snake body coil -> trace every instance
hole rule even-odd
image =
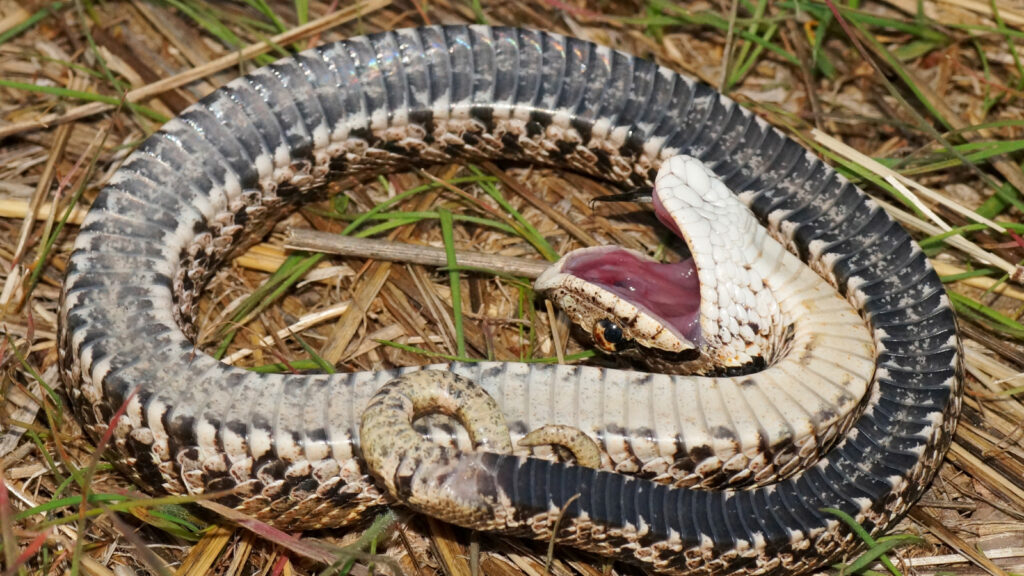
[[[462,158],[505,158],[550,164],[633,185],[649,184],[663,160],[681,153],[700,158],[745,199],[757,217],[856,306],[875,336],[874,382],[848,433],[810,468],[769,486],[720,492],[663,486],[643,479],[513,456],[479,455],[498,485],[466,486],[507,496],[517,531],[544,535],[564,506],[569,525],[586,531],[559,535],[575,545],[666,571],[700,574],[794,573],[814,569],[850,548],[852,537],[824,508],[842,509],[875,532],[892,524],[923,492],[945,454],[960,406],[961,358],[955,322],[941,283],[912,239],[868,198],[804,149],[712,89],[653,64],[588,42],[541,32],[485,27],[434,27],[355,38],[305,52],[230,83],[168,123],[130,156],[94,204],[79,234],[64,286],[60,336],[61,371],[77,415],[94,438],[100,436],[116,413],[112,442],[125,469],[145,487],[177,493],[235,489],[227,503],[286,528],[341,525],[385,500],[363,468],[358,443],[359,417],[368,398],[395,374],[261,375],[230,367],[194,350],[192,323],[199,291],[220,263],[334,178]],[[588,368],[485,363],[446,367],[487,387],[513,426],[609,417],[609,409],[590,406],[611,391],[641,391],[625,404],[643,405],[656,376]],[[632,413],[628,423],[607,422],[604,432],[624,445],[621,469],[643,461],[651,426]],[[578,415],[558,399],[569,398]]]

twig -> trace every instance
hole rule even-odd
[[[328,253],[346,256],[363,257],[396,262],[403,262],[442,267],[447,266],[445,251],[441,248],[376,239],[348,237],[306,229],[291,229],[285,241],[286,248]],[[551,264],[542,260],[512,257],[471,252],[458,251],[456,254],[458,266],[491,270],[496,272],[529,278],[536,278]]]

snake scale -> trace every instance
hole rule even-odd
[[[554,165],[630,186],[649,186],[664,160],[682,154],[702,160],[789,250],[827,279],[866,321],[873,344],[871,385],[840,438],[806,467],[742,490],[704,490],[516,455],[470,453],[489,481],[453,487],[501,501],[503,517],[489,519],[485,527],[542,538],[553,530],[557,513],[565,509],[558,540],[667,573],[718,574],[799,573],[819,567],[853,548],[853,536],[826,508],[842,509],[875,533],[893,524],[924,491],[945,454],[960,407],[962,359],[953,313],[937,276],[908,234],[862,193],[803,148],[711,88],[645,60],[590,43],[549,33],[507,28],[448,26],[395,31],[329,44],[280,61],[220,88],[167,124],[130,155],[94,203],[78,235],[63,289],[59,345],[61,373],[77,417],[95,439],[113,424],[112,446],[119,464],[136,482],[156,492],[195,493],[232,489],[223,502],[285,528],[319,528],[355,521],[367,507],[390,502],[369,476],[360,455],[359,426],[362,409],[395,372],[322,375],[262,375],[221,364],[193,347],[198,294],[217,267],[335,179],[457,159],[496,158]],[[642,416],[669,377],[588,367],[484,363],[444,365],[443,369],[477,382],[495,398],[514,432],[537,422],[558,422],[575,414],[559,399],[568,399],[580,414],[613,390]],[[641,467],[658,425],[630,413],[628,423],[603,422],[600,441],[619,448],[617,472]],[[595,418],[608,419],[620,406],[604,401]]]

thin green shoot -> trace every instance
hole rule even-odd
[[[109,96],[54,86],[44,86],[4,79],[0,79],[0,86],[31,92],[46,94],[90,102],[99,102],[113,106],[125,106],[138,113],[144,117],[159,123],[166,123],[169,119],[158,112],[148,107],[135,103],[128,102],[119,97]]]
[[[437,358],[452,362],[471,363],[480,362],[480,359],[464,356],[454,355],[431,351],[419,347],[401,343],[391,340],[381,339],[374,341],[382,345],[392,347],[407,352],[424,356],[430,358]]]
[[[311,346],[298,334],[294,334],[292,335],[305,352],[310,355],[312,360],[317,366],[321,370],[325,373],[330,374],[335,373],[334,367],[317,353],[315,349]]]
[[[64,8],[66,2],[57,1],[50,4],[39,9],[22,22],[0,33],[0,46],[18,36],[22,33],[32,28],[42,20],[54,13],[58,12]]]
[[[1018,339],[1024,339],[1024,325],[992,308],[953,291],[946,291],[957,312],[978,319],[984,319],[986,324],[994,329]]]
[[[454,241],[453,219],[450,211],[439,207],[438,212],[441,231],[447,264],[449,268],[448,274],[452,306],[452,315],[456,344],[456,356],[463,357],[467,356],[462,309],[461,282],[461,277],[458,270],[453,269],[457,264]]]
[[[315,360],[311,359],[300,359],[296,360],[290,360],[286,363],[274,363],[250,367],[247,370],[258,373],[286,373],[296,371],[309,371],[321,369],[321,364]]]
[[[362,533],[357,541],[333,552],[338,559],[337,561],[320,572],[318,576],[326,576],[337,574],[344,576],[350,574],[356,560],[362,560],[370,562],[370,573],[375,574],[372,563],[374,558],[387,564],[391,572],[396,575],[402,573],[394,561],[386,557],[379,557],[376,552],[378,543],[396,524],[397,518],[393,512],[389,510],[374,519],[373,523],[367,530]],[[368,549],[368,553],[363,553],[363,549]]]
[[[454,266],[446,266],[438,268],[438,272],[444,272],[455,271],[472,273],[490,277],[497,277],[501,278],[511,285],[520,288],[530,288],[532,284],[528,281],[524,281],[521,277],[506,273],[493,270],[487,268],[471,266],[456,265]]]
[[[255,9],[271,22],[275,31],[279,33],[287,30],[288,26],[270,7],[265,0],[244,0],[245,4]]]
[[[973,232],[990,230],[989,226],[984,223],[974,223],[956,227],[950,230],[928,237],[921,239],[918,243],[922,249],[926,249],[941,246],[945,240],[953,236],[964,235]],[[1024,224],[1016,223],[1000,222],[999,224],[1005,228],[1024,234]]]
[[[482,190],[496,202],[515,221],[518,226],[517,232],[528,242],[546,259],[553,262],[559,259],[559,254],[547,241],[504,197],[493,182],[483,181],[479,183]],[[470,164],[469,169],[479,177],[485,174],[476,166]]]
[[[771,38],[778,29],[778,23],[766,23],[764,33],[759,35],[759,30],[766,12],[768,4],[766,0],[758,0],[746,31],[752,36],[760,36],[765,42],[756,44],[748,41],[743,43],[739,46],[739,53],[735,56],[732,68],[724,85],[725,92],[729,92],[732,88],[742,80],[757,61],[765,46],[770,44]]]
[[[941,276],[940,279],[943,283],[948,283],[955,282],[972,278],[985,277],[995,274],[1001,274],[1006,275],[1001,270],[994,268],[976,268],[978,269],[968,270],[961,273]]]
[[[894,576],[902,576],[899,571],[886,554],[896,547],[906,545],[923,544],[924,540],[917,536],[906,534],[891,535],[874,538],[850,515],[840,510],[833,508],[824,508],[822,511],[837,517],[851,529],[857,537],[867,545],[868,550],[851,564],[839,564],[834,567],[839,571],[840,575],[859,573],[876,561],[880,561],[890,572]]]

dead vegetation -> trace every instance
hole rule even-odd
[[[99,458],[63,407],[54,367],[59,286],[77,225],[95,194],[129,150],[166,120],[219,85],[286,52],[347,36],[426,23],[481,22],[527,26],[568,33],[648,57],[712,83],[827,158],[889,206],[932,257],[961,316],[969,378],[964,414],[951,452],[930,492],[896,531],[923,537],[923,544],[899,550],[892,562],[903,574],[1007,574],[1024,571],[1024,406],[1022,402],[1024,287],[1007,280],[1024,254],[1022,136],[1024,4],[957,0],[917,3],[904,0],[834,3],[805,0],[698,3],[523,0],[518,2],[369,0],[359,5],[322,1],[94,0],[0,1],[0,295],[4,413],[0,441],[0,506],[5,574],[79,573],[282,574],[319,573],[336,557],[331,573],[388,573],[384,550],[409,574],[633,574],[637,571],[560,548],[546,569],[546,545],[475,534],[403,512],[304,540],[261,527],[207,526],[176,499],[143,496]],[[350,257],[338,258],[289,252],[280,246],[287,226],[309,227],[515,257],[548,258],[580,245],[613,242],[651,250],[667,250],[647,214],[625,205],[591,207],[589,199],[608,190],[574,174],[531,167],[446,166],[369,181],[288,218],[271,238],[237,259],[208,286],[200,315],[200,346],[238,364],[265,370],[368,369],[462,357],[572,361],[589,357],[520,279]],[[402,200],[368,215],[372,208],[405,192]]]

